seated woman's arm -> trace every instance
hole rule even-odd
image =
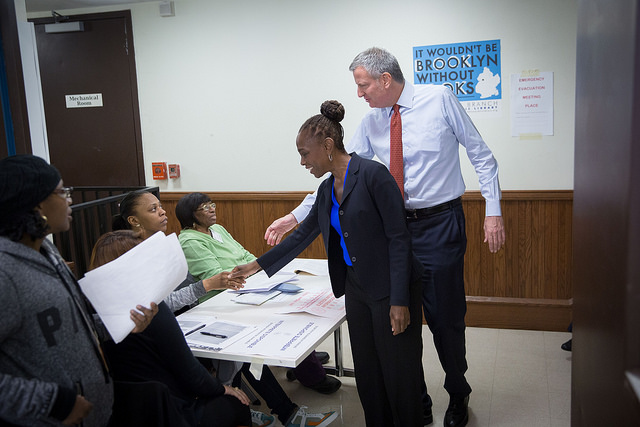
[[[196,281],[198,282],[191,283],[174,291],[167,296],[164,301],[169,307],[172,312],[175,312],[186,306],[190,305],[196,302],[199,298],[207,293],[203,284],[203,281]]]
[[[244,279],[240,278],[229,278],[230,273],[226,272],[222,272],[210,278],[195,282],[195,279],[189,274],[187,278],[180,287],[167,296],[164,301],[174,313],[175,312],[186,306],[193,304],[201,297],[205,295],[212,290],[216,290],[228,289],[237,290],[243,288]],[[184,283],[188,283],[185,287]]]

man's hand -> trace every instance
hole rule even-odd
[[[270,246],[273,246],[279,244],[282,238],[286,233],[294,228],[297,224],[297,220],[293,214],[290,213],[274,221],[267,229],[265,233],[264,238]]]
[[[506,240],[503,220],[502,216],[486,216],[484,223],[484,231],[485,235],[484,242],[488,242],[490,251],[491,253],[495,253],[499,251],[503,246]]]
[[[409,310],[407,306],[396,306],[392,305],[389,313],[391,324],[392,331],[394,336],[404,332],[410,323],[410,314]]]
[[[153,318],[158,312],[158,304],[151,302],[150,304],[150,308],[143,307],[142,305],[137,305],[136,308],[138,311],[134,310],[130,310],[130,316],[131,320],[136,324],[135,328],[131,331],[134,333],[139,333],[145,330],[146,328],[151,322]]]

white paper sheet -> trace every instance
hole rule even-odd
[[[283,271],[292,271],[297,273],[301,272],[306,273],[313,275],[320,276],[329,276],[328,267],[328,263],[326,259],[316,259],[296,258],[282,268]]]
[[[255,305],[260,305],[269,300],[275,297],[282,292],[274,289],[274,290],[263,292],[253,292],[241,293],[236,296],[231,300],[237,303]]]
[[[186,260],[175,233],[165,236],[162,232],[158,232],[115,260],[87,273],[79,282],[81,288],[98,313],[114,341],[117,343],[123,340],[135,326],[128,313],[138,305],[149,307],[150,302],[159,303],[183,281],[187,274]]]
[[[341,317],[345,314],[344,297],[336,299],[333,293],[330,289],[326,289],[319,291],[304,291],[298,294],[289,302],[288,307],[280,311],[281,314],[304,312],[322,317],[331,318]]]
[[[301,322],[288,316],[287,318],[277,319],[263,324],[255,328],[253,332],[226,349],[226,351],[242,354],[261,354],[279,357],[296,357],[303,353],[307,347],[304,343],[323,322],[328,322],[329,320],[321,318],[315,318],[318,320],[308,320]]]
[[[178,319],[178,323],[182,331],[185,336],[205,327],[207,324],[196,320],[184,320]]]
[[[511,136],[534,135],[554,135],[554,125],[553,121],[554,111],[553,72],[540,72],[536,70],[530,70],[525,73],[511,75]]]
[[[187,336],[186,340],[189,346],[193,348],[212,350],[219,351],[240,340],[249,334],[255,331],[255,327],[232,322],[216,320],[205,327]]]

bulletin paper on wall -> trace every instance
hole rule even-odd
[[[521,138],[546,135],[553,135],[554,131],[553,120],[553,72],[541,72],[533,70],[517,74],[511,74],[511,135]]]
[[[465,108],[467,112],[500,112],[502,95],[501,78],[501,61],[500,40],[487,40],[470,42],[413,47],[414,77],[414,84],[436,84],[448,86],[454,93]]]

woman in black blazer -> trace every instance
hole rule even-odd
[[[232,275],[245,277],[263,268],[268,275],[274,274],[299,254],[321,233],[327,253],[331,283],[335,297],[344,296],[358,392],[364,409],[367,426],[422,426],[421,385],[420,367],[422,354],[420,288],[421,264],[413,257],[402,196],[396,183],[384,165],[345,152],[341,122],[344,116],[344,108],[338,101],[324,101],[320,114],[312,117],[300,127],[296,142],[302,163],[317,179],[327,173],[332,173],[320,186],[311,212],[291,236],[252,263],[237,267]]]

